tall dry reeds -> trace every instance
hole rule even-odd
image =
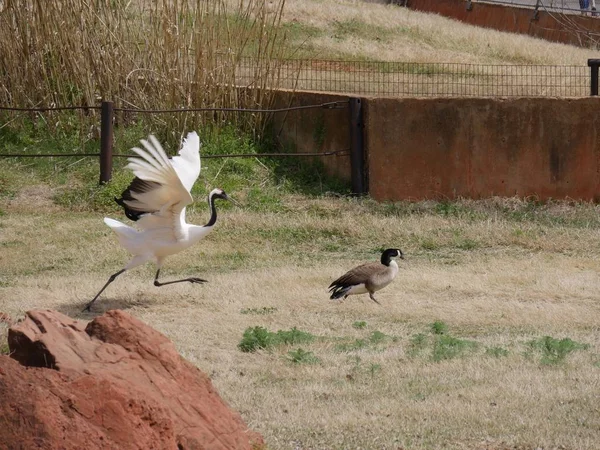
[[[279,25],[285,0],[241,0],[234,3],[226,0],[55,0],[6,0],[0,11],[0,105],[25,107],[85,105],[98,105],[102,99],[113,100],[117,106],[136,108],[244,107],[269,106],[270,94],[265,88],[277,85],[278,59],[284,48],[284,38]],[[245,86],[256,89],[239,89],[237,76],[242,60],[248,65],[248,58],[253,69],[250,81],[245,81]],[[262,118],[242,116],[246,124],[255,125]],[[199,116],[174,116],[172,120],[201,120]],[[236,118],[210,115],[212,119],[235,121]],[[245,70],[244,81],[249,79]]]

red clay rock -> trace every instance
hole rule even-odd
[[[239,415],[231,411],[215,391],[209,378],[177,353],[172,343],[162,334],[122,311],[110,311],[86,325],[54,311],[33,310],[27,313],[26,319],[9,330],[9,345],[12,357],[28,367],[19,366],[7,357],[0,358],[0,398],[8,400],[0,403],[0,423],[7,423],[0,427],[0,443],[7,443],[9,448],[54,448],[191,449],[247,449],[263,445],[262,436],[249,431]]]
[[[10,325],[14,322],[13,321],[11,317],[7,313],[1,312],[0,313],[0,323],[6,323]]]

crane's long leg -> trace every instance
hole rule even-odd
[[[183,282],[188,282],[201,284],[207,282],[207,280],[195,277],[188,278],[177,280],[165,282],[159,282],[158,279],[160,271],[160,269],[158,269],[155,276],[154,283],[155,286],[159,287],[171,284]]]
[[[101,294],[108,286],[110,284],[121,274],[127,270],[123,269],[118,272],[110,276],[108,280],[102,288],[96,295],[85,307],[82,311],[89,311],[92,305]]]

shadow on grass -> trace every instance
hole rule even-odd
[[[297,193],[311,196],[332,193],[343,195],[347,195],[351,192],[349,183],[337,177],[328,174],[322,161],[315,158],[299,157],[290,152],[290,157],[270,158],[269,163],[276,184],[285,186],[291,191]]]
[[[92,306],[90,311],[82,311],[83,309],[91,299],[78,300],[73,302],[65,303],[58,306],[55,310],[75,319],[86,320],[91,320],[98,316],[102,315],[109,310],[119,309],[125,311],[135,308],[151,306],[156,301],[144,298],[129,299],[114,297],[99,297]]]

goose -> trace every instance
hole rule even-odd
[[[399,249],[390,248],[383,251],[380,262],[373,262],[360,265],[352,269],[331,283],[329,287],[331,294],[330,299],[346,298],[350,295],[369,293],[370,298],[375,302],[380,304],[374,296],[375,292],[380,290],[390,284],[397,275],[399,268],[396,262],[392,259],[396,257],[404,259],[403,252]]]
[[[132,171],[135,177],[126,190],[115,201],[124,208],[125,215],[136,223],[138,230],[119,221],[106,217],[104,221],[116,234],[121,245],[133,256],[121,270],[111,275],[106,283],[96,295],[85,307],[83,311],[89,311],[92,305],[107,287],[120,275],[126,271],[153,260],[157,269],[153,284],[158,287],[186,281],[195,284],[206,283],[205,279],[193,277],[164,282],[158,280],[162,265],[166,257],[182,251],[204,238],[213,228],[217,220],[216,199],[231,200],[223,190],[218,188],[212,190],[207,198],[211,214],[209,221],[203,227],[186,223],[185,218],[186,206],[192,203],[191,190],[201,171],[200,154],[201,142],[196,132],[190,132],[184,140],[179,155],[169,159],[158,140],[151,134],[148,139],[140,141],[144,149],[136,147],[132,149],[139,157],[128,158],[129,164],[125,167]]]

